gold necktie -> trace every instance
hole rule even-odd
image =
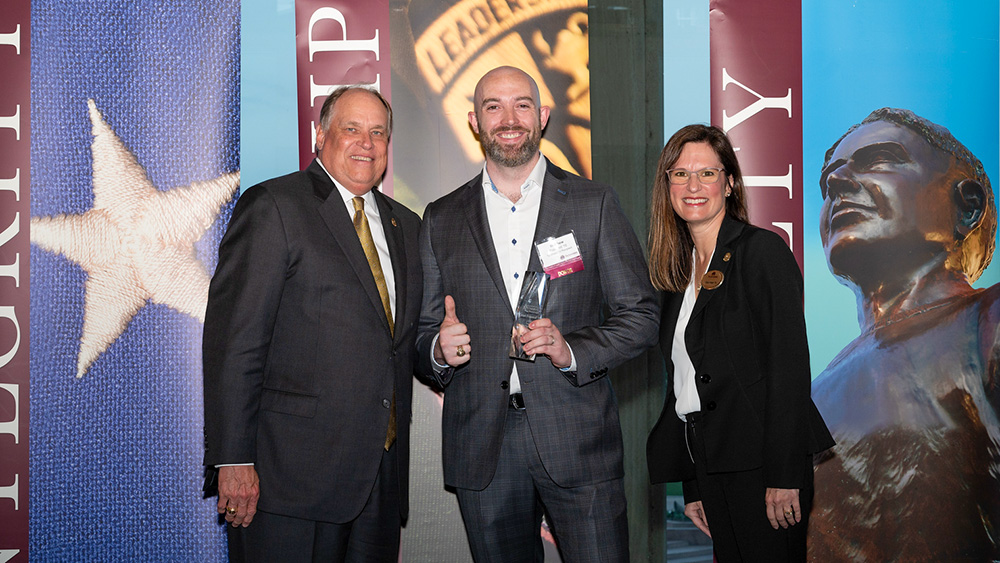
[[[364,212],[364,199],[359,196],[352,199],[355,210],[353,222],[374,278],[391,332],[394,333],[394,324],[388,291],[380,261],[372,236],[368,220]],[[391,406],[389,423],[384,447],[387,452],[396,437],[396,408],[394,391]]]

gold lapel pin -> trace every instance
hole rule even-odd
[[[397,227],[397,223],[395,217],[391,218],[391,223],[393,227]]]
[[[723,260],[724,262],[728,262],[731,258],[732,255],[731,252],[726,252],[724,256],[723,255]]]

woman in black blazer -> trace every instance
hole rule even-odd
[[[667,395],[664,408],[648,439],[647,458],[652,482],[683,481],[686,515],[713,540],[716,557],[721,563],[736,561],[806,561],[805,536],[812,496],[812,454],[833,446],[833,439],[810,397],[811,380],[803,308],[803,280],[797,264],[782,237],[749,224],[745,189],[735,152],[725,133],[713,126],[688,125],[673,135],[661,153],[653,193],[649,243],[651,282],[664,293],[659,343],[666,359]]]

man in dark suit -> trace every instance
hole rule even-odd
[[[219,264],[211,284],[205,324],[204,355],[206,466],[218,469],[219,509],[229,523],[231,557],[257,561],[397,561],[401,520],[407,515],[408,441],[416,329],[422,286],[417,244],[419,217],[374,188],[384,174],[392,122],[390,105],[374,90],[351,86],[336,90],[324,103],[316,133],[317,159],[305,170],[252,186],[240,197],[219,250]]]
[[[419,368],[446,388],[443,413],[443,455],[445,484],[455,487],[473,554],[477,561],[541,561],[539,529],[544,509],[564,561],[628,561],[628,536],[623,482],[622,439],[614,395],[607,370],[641,353],[655,342],[660,311],[640,246],[612,188],[571,175],[548,162],[537,150],[550,108],[541,106],[536,83],[521,70],[504,66],[488,72],[477,85],[470,124],[480,138],[486,157],[484,173],[426,208],[420,243],[425,288],[418,340]],[[560,238],[569,257],[577,250],[583,266],[564,276],[554,269],[542,318],[532,322],[520,339],[527,354],[538,354],[534,362],[511,360],[509,352],[516,303],[526,270],[542,272],[549,239]]]

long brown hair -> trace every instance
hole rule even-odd
[[[670,201],[670,186],[667,173],[679,159],[684,146],[688,143],[704,142],[709,144],[720,159],[726,175],[731,184],[732,194],[725,198],[725,215],[749,224],[745,187],[736,154],[729,139],[721,129],[715,126],[693,124],[681,128],[666,142],[659,159],[652,194],[650,227],[648,240],[650,275],[652,283],[657,289],[675,292],[684,290],[691,278],[693,241],[684,221],[674,211]]]

